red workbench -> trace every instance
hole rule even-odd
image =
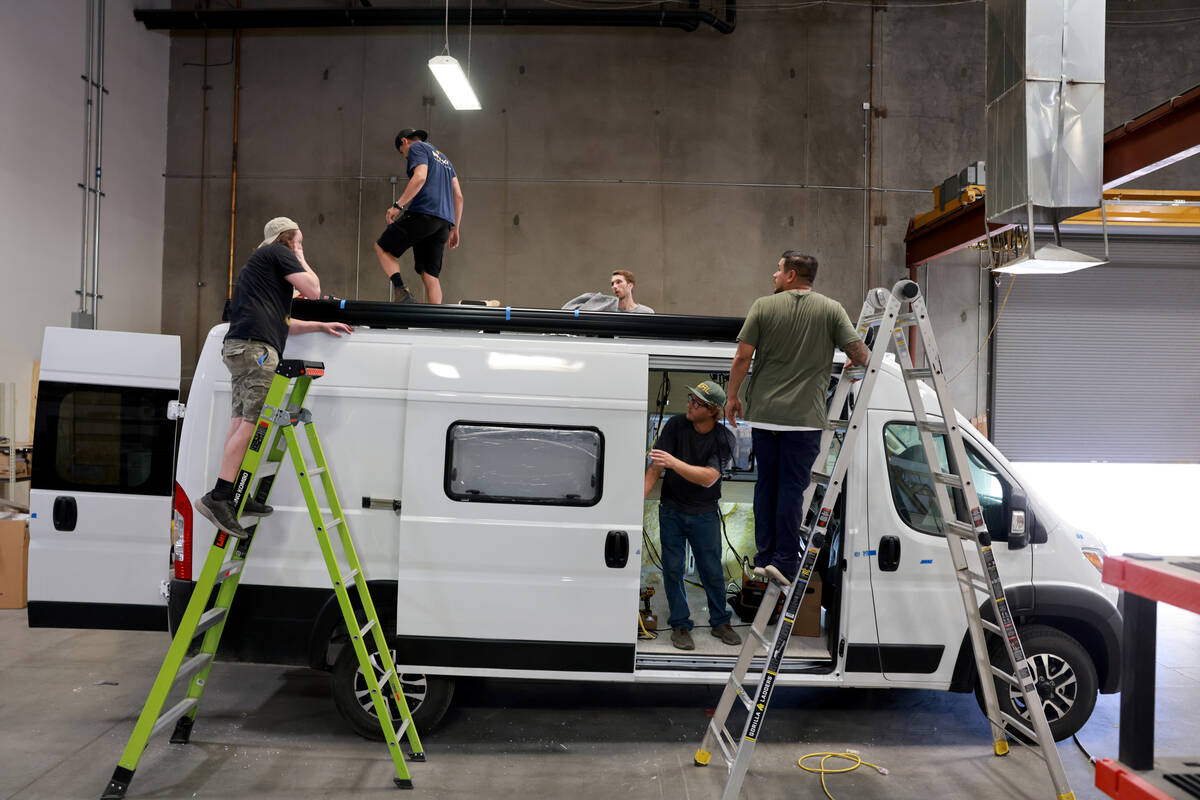
[[[1111,797],[1120,800],[1171,800],[1175,798],[1200,798],[1200,756],[1190,759],[1154,759],[1154,711],[1157,602],[1164,602],[1200,614],[1200,557],[1179,557],[1129,554],[1119,557],[1109,557],[1104,560],[1103,581],[1123,591],[1122,689],[1120,707],[1119,760],[1097,759],[1095,785]]]

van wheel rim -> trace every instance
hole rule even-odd
[[[426,697],[428,690],[428,680],[424,674],[401,673],[398,678],[411,714],[414,714]],[[354,695],[365,713],[377,719],[377,716],[372,698],[360,665],[356,670],[354,680]],[[381,680],[385,672],[378,653],[371,653],[369,659],[377,682]],[[387,698],[388,705],[393,718],[399,718],[400,714],[390,692],[385,689],[384,694]],[[391,657],[394,664],[396,652],[392,650]]]
[[[1028,662],[1032,671],[1034,683],[1047,721],[1052,723],[1067,716],[1075,705],[1078,693],[1078,679],[1076,673],[1068,662],[1060,657],[1049,653],[1041,653],[1028,656]],[[1010,687],[1009,692],[1010,702],[1023,718],[1030,719],[1023,692]]]

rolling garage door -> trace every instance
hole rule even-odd
[[[1000,276],[996,307],[1012,287],[996,328],[991,428],[993,441],[1014,461],[1173,463],[1200,463],[1200,236],[1110,236],[1110,263],[1060,276]],[[1104,254],[1099,236],[1063,236],[1063,245],[1090,254]]]

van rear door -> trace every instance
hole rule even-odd
[[[475,346],[418,345],[412,348],[405,443],[398,577],[398,662],[415,671],[449,674],[565,676],[631,679],[634,665],[642,525],[647,356],[584,343],[504,340]]]
[[[169,569],[175,423],[167,418],[168,403],[179,398],[180,346],[179,337],[47,327],[43,345],[34,436],[34,461],[31,479],[28,617],[30,627],[57,627],[166,630],[166,603],[159,588]]]

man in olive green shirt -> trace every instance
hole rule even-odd
[[[754,496],[756,546],[755,571],[786,585],[798,573],[803,494],[809,484],[812,466],[819,453],[821,433],[826,423],[826,401],[834,348],[843,349],[852,363],[865,366],[870,354],[840,303],[810,290],[817,271],[817,260],[793,250],[784,253],[773,276],[775,293],[755,300],[738,336],[739,343],[730,371],[726,416],[735,428],[740,415],[750,425],[758,476]],[[744,392],[745,414],[739,391],[753,361],[754,372]]]

